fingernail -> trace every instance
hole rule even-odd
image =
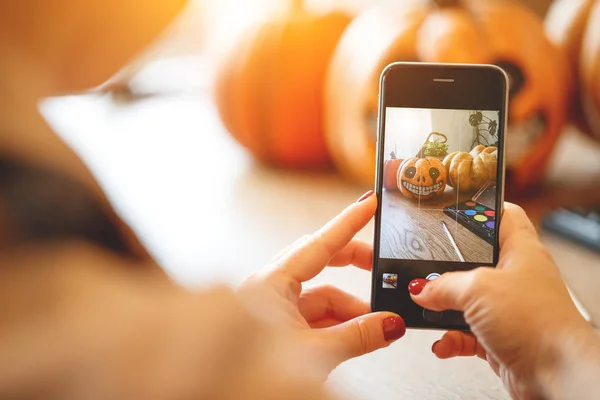
[[[435,348],[438,343],[440,343],[440,340],[438,340],[434,342],[431,349],[432,353],[436,354],[435,353]]]
[[[419,295],[421,293],[425,286],[429,281],[425,279],[416,279],[412,281],[409,284],[408,288],[410,293],[415,296]]]
[[[357,203],[359,203],[369,198],[373,195],[374,191],[372,190],[370,190],[361,197],[358,199]]]
[[[382,323],[385,341],[391,341],[399,339],[405,335],[406,331],[406,327],[405,323],[403,319],[399,317],[389,317],[384,319]]]

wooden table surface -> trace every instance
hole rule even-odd
[[[270,170],[257,165],[223,130],[207,91],[205,79],[196,62],[166,69],[185,81],[185,90],[163,96],[149,97],[130,103],[115,102],[108,96],[86,96],[51,99],[42,104],[42,111],[61,136],[74,147],[89,164],[124,218],[130,222],[151,251],[173,277],[184,285],[196,288],[218,281],[235,284],[248,274],[262,267],[282,248],[304,234],[314,231],[365,192],[333,173],[314,174]],[[474,358],[439,361],[430,352],[431,345],[442,333],[413,330],[389,348],[343,364],[332,374],[328,383],[333,390],[349,399],[373,400],[390,399],[509,399],[500,382],[485,363]],[[598,147],[580,136],[568,134],[564,137],[550,172],[552,182],[543,196],[523,203],[536,219],[547,209],[576,194],[582,202],[600,201],[600,160]],[[600,321],[600,256],[543,232],[543,239],[555,257],[567,282],[595,319]],[[331,283],[365,299],[369,298],[370,275],[366,272],[350,267],[329,269],[309,284]],[[371,224],[357,236],[365,240],[372,240]],[[560,178],[562,170],[572,173],[572,177]]]
[[[458,195],[454,189],[447,186],[442,196],[428,201],[420,201],[407,198],[398,191],[384,190],[382,200],[382,229],[380,243],[380,257],[385,258],[448,261],[461,261],[442,225],[444,221],[465,261],[469,262],[488,263],[493,262],[493,246],[458,222],[456,218],[452,218],[444,213],[444,208],[450,205],[454,206],[472,198],[473,193],[462,193]]]

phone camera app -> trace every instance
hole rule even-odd
[[[380,258],[393,259],[462,262],[487,264],[493,262],[496,227],[496,181],[498,173],[498,133],[500,112],[492,110],[465,110],[423,109],[386,107],[380,247]]]

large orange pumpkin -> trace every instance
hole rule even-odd
[[[322,92],[327,66],[340,36],[350,21],[350,16],[340,12],[331,12],[321,15],[311,13],[304,8],[301,1],[294,1],[294,7],[284,15],[278,15],[254,25],[240,34],[239,39],[229,51],[218,69],[215,97],[220,116],[227,130],[260,161],[277,166],[305,168],[327,166],[331,164],[323,135],[322,108],[323,101]]]
[[[578,126],[600,140],[600,0],[556,0],[550,9],[546,18],[546,29],[549,37],[565,51],[571,63],[576,89],[572,92],[573,98],[571,102],[571,116]]]
[[[508,0],[399,0],[389,2],[364,13],[354,20],[342,37],[330,67],[326,90],[326,129],[328,144],[336,165],[352,179],[366,186],[372,186],[375,173],[375,161],[379,79],[382,69],[388,64],[395,61],[490,63],[502,66],[510,76],[511,84],[510,124],[507,136],[506,156],[508,171],[507,183],[521,190],[539,182],[565,120],[568,82],[568,64],[565,55],[545,37],[542,19],[521,4]]]

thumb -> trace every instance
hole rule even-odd
[[[434,280],[430,281],[423,279],[417,279],[410,282],[409,287],[409,291],[414,302],[426,309],[434,311],[440,311],[451,310],[463,312],[466,310],[469,301],[473,296],[474,281],[476,276],[480,276],[488,272],[489,268],[480,267],[474,270],[455,272],[449,272]]]
[[[388,346],[396,340],[404,336],[406,332],[406,326],[404,320],[399,316],[393,313],[385,312],[379,312],[364,315],[335,326],[325,329],[323,333],[327,335],[329,341],[328,346],[334,349],[334,356],[335,362],[339,364],[349,359],[367,354],[374,351]]]

